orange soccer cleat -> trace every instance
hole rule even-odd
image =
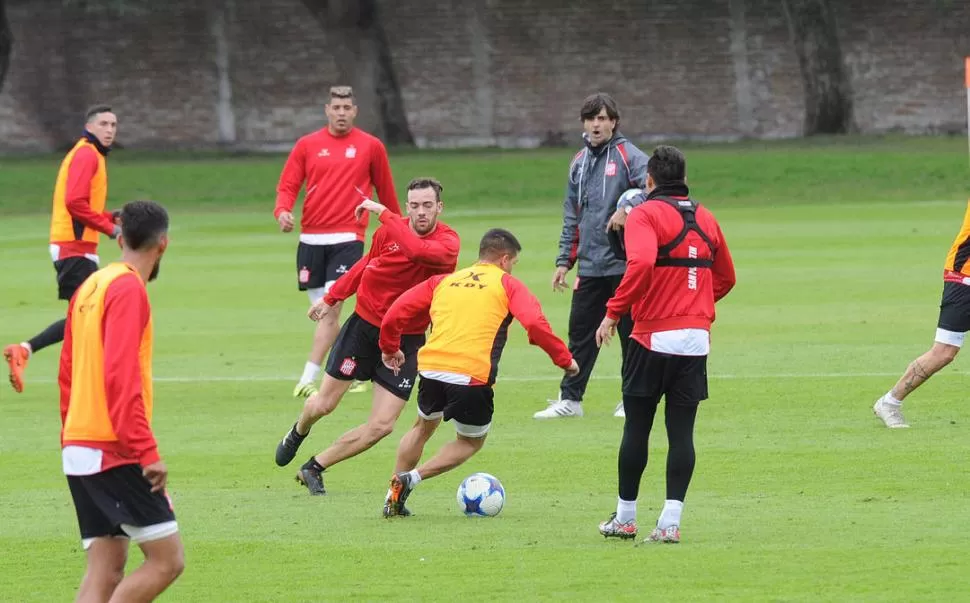
[[[30,354],[26,348],[19,344],[12,344],[5,347],[3,351],[3,355],[9,366],[9,379],[12,386],[16,392],[21,393],[24,387],[23,378],[23,372],[28,362]]]

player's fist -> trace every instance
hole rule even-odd
[[[575,359],[573,359],[568,367],[564,371],[566,376],[573,377],[579,374],[580,369]]]
[[[399,350],[392,354],[382,353],[382,361],[387,368],[392,371],[395,376],[399,375],[400,368],[405,364],[405,357],[403,351]]]
[[[163,490],[167,482],[167,468],[164,462],[160,460],[143,468],[143,476],[148,480],[152,487],[150,491],[155,492]]]
[[[365,212],[369,212],[379,216],[386,208],[385,206],[370,199],[364,199],[357,207],[355,210],[355,218],[359,221]]]
[[[565,266],[561,266],[556,268],[553,276],[552,283],[553,290],[558,292],[568,289],[568,285],[566,281],[566,275],[569,269]]]
[[[281,232],[287,233],[292,231],[295,223],[294,218],[292,212],[287,212],[285,211],[280,213],[277,219]]]
[[[612,230],[619,231],[624,228],[627,217],[627,212],[625,208],[620,208],[615,211],[608,222],[606,230],[608,231]]]
[[[319,321],[331,311],[332,307],[325,303],[324,299],[321,299],[311,306],[310,310],[308,312],[308,318],[313,321]]]
[[[617,320],[611,318],[607,316],[603,320],[601,324],[598,328],[595,334],[595,339],[598,347],[602,347],[602,345],[609,345],[610,342],[615,333],[616,329]]]

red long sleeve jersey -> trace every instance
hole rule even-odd
[[[703,206],[697,206],[696,215],[697,224],[710,238],[714,248],[713,257],[710,248],[696,232],[690,231],[682,243],[670,252],[673,258],[713,259],[711,268],[689,268],[681,266],[656,266],[659,248],[674,239],[684,227],[684,221],[678,210],[665,202],[650,200],[633,209],[626,222],[624,238],[628,260],[626,272],[614,296],[607,304],[607,316],[616,319],[630,310],[634,321],[633,335],[639,342],[650,341],[650,333],[691,328],[709,329],[715,318],[715,302],[725,296],[733,287],[736,281],[734,265],[724,236],[713,214]]]
[[[444,223],[438,222],[434,231],[424,237],[419,236],[409,227],[409,218],[394,215],[386,211],[380,215],[381,226],[374,232],[369,252],[346,273],[336,281],[324,299],[329,306],[357,294],[355,311],[363,320],[379,327],[389,307],[404,291],[434,275],[452,273],[456,268],[460,245],[459,235]],[[404,326],[404,334],[423,334],[429,325],[428,316],[416,316]]]
[[[278,218],[281,212],[293,210],[296,199],[305,182],[306,190],[301,221],[301,232],[308,234],[356,233],[358,240],[364,240],[369,214],[365,213],[360,221],[355,218],[354,211],[363,198],[361,192],[369,198],[376,187],[378,200],[396,215],[401,214],[385,147],[379,139],[357,128],[342,136],[335,136],[325,128],[300,138],[292,150],[284,166],[278,185],[274,216]]]
[[[133,267],[122,263],[113,263],[89,277],[70,301],[60,362],[59,379],[63,448],[76,447],[99,452],[97,467],[90,467],[78,474],[96,473],[127,464],[149,465],[160,460],[157,444],[150,427],[153,403],[151,365],[152,327],[150,306],[144,284]]]

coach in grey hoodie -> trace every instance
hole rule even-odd
[[[645,188],[647,156],[618,132],[619,114],[615,100],[609,94],[597,93],[586,98],[580,113],[583,124],[585,146],[574,157],[570,165],[566,196],[564,202],[563,226],[553,281],[554,291],[568,290],[565,278],[567,272],[578,262],[578,282],[573,292],[569,321],[569,348],[580,367],[579,375],[562,379],[558,399],[550,401],[549,407],[534,414],[537,419],[583,416],[581,403],[599,351],[595,341],[595,331],[605,316],[606,304],[618,287],[625,269],[625,261],[617,258],[611,248],[607,232],[608,224],[623,223],[626,213],[618,203],[622,194],[629,189]],[[632,324],[628,315],[621,319],[618,328],[624,357]],[[616,410],[616,416],[622,416],[622,402]],[[642,200],[642,196],[634,196],[634,202]]]

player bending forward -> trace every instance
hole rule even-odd
[[[431,178],[417,178],[408,184],[406,219],[394,214],[378,203],[366,199],[358,208],[358,212],[368,211],[377,214],[382,225],[375,231],[369,253],[355,264],[347,274],[338,279],[325,297],[311,308],[308,316],[315,321],[337,311],[338,303],[357,293],[356,310],[343,325],[330,354],[320,391],[308,397],[298,420],[276,448],[276,463],[283,467],[292,460],[315,422],[335,409],[353,381],[373,381],[373,406],[367,422],[345,433],[326,450],[308,460],[296,476],[315,495],[325,494],[323,472],[337,463],[367,450],[390,433],[411,393],[417,374],[416,351],[424,343],[428,320],[427,315],[415,316],[402,325],[403,346],[410,360],[397,373],[384,367],[378,345],[379,326],[392,302],[407,289],[435,275],[451,273],[456,267],[460,244],[458,233],[437,219],[443,208],[440,182]]]
[[[418,394],[418,417],[413,427],[401,440],[383,512],[385,517],[411,515],[404,505],[410,493],[422,480],[431,478],[461,465],[481,449],[489,431],[493,410],[493,387],[510,323],[514,317],[525,327],[531,343],[540,347],[570,376],[580,371],[565,344],[553,333],[537,299],[521,282],[510,276],[522,247],[509,231],[493,228],[481,239],[478,264],[450,275],[433,277],[404,293],[392,305],[381,324],[380,345],[385,365],[395,371],[406,370],[413,361],[412,354],[402,347],[401,337],[407,326],[420,317],[430,316],[433,327],[427,344],[418,351],[417,364],[421,377]],[[457,439],[445,445],[436,455],[416,469],[425,445],[443,420],[454,420]]]

